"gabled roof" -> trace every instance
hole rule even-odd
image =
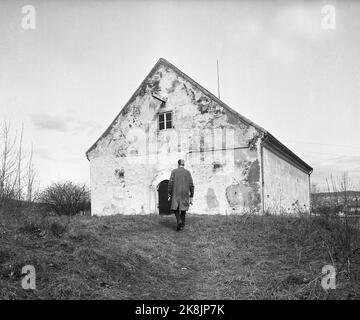
[[[133,94],[125,105],[106,130],[86,152],[86,156],[88,156],[88,153],[93,150],[101,139],[108,134],[116,120],[123,113],[126,108],[135,98],[148,79],[156,72],[160,65],[171,68],[182,77],[193,85],[201,91],[211,99],[217,103],[229,112],[236,116],[240,120],[251,126],[255,127],[259,131],[267,138],[267,144],[276,146],[277,151],[287,154],[288,156],[299,167],[308,173],[311,173],[312,168],[290,150],[285,146],[278,140],[267,131],[263,128],[237,112],[231,108],[217,97],[194,80],[175,66],[163,58],[160,58]]]

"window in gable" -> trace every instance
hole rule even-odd
[[[172,122],[172,112],[166,112],[164,113],[160,113],[158,116],[158,126],[159,130],[169,129],[173,127]]]

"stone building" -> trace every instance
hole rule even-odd
[[[190,209],[191,213],[206,214],[226,214],[252,212],[290,213],[300,210],[309,210],[310,202],[310,176],[312,168],[264,129],[233,110],[223,102],[173,65],[161,57],[141,84],[107,129],[86,153],[90,165],[92,214],[101,215],[120,214],[166,214],[170,211],[167,196],[167,186],[171,170],[177,167],[177,159],[182,158],[186,160],[186,168],[192,173],[195,186],[194,204]]]

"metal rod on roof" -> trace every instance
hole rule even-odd
[[[217,59],[217,77],[218,91],[218,97],[220,100],[220,91],[219,76],[219,64]]]

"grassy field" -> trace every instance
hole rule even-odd
[[[227,216],[188,215],[186,229],[180,232],[175,232],[175,217],[151,215],[143,216],[78,217],[48,217],[30,212],[9,216],[3,213],[0,218],[0,299],[360,299],[358,271],[353,268],[352,273],[342,272],[337,276],[336,290],[325,291],[320,285],[322,268],[325,264],[340,263],[342,258],[336,248],[330,255],[324,235],[329,235],[329,225],[320,220],[265,216]],[[36,268],[36,291],[21,289],[21,267],[29,264]]]

